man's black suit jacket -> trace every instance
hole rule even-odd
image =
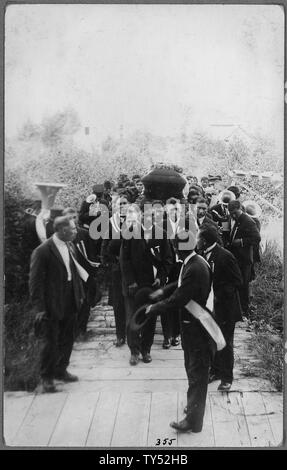
[[[212,251],[208,261],[211,267],[212,272],[214,297],[214,304],[216,317],[219,322],[234,322],[242,320],[242,314],[238,290],[242,284],[242,276],[237,262],[234,256],[227,250],[220,246],[216,245]]]
[[[67,278],[67,271],[62,258],[52,238],[50,238],[33,251],[31,259],[29,283],[30,296],[34,308],[36,312],[46,312],[49,318],[63,319],[65,310],[65,291],[68,285]],[[77,311],[80,310],[83,300],[84,295],[82,282],[75,268],[72,269],[74,298]]]
[[[203,307],[205,307],[211,288],[211,271],[206,261],[200,256],[200,255],[195,254],[187,263],[183,268],[180,287],[175,283],[168,285],[164,288],[164,293],[165,299],[155,304],[156,309],[161,313],[164,313],[170,311],[180,310],[180,317],[182,322],[187,321],[199,323],[185,308],[185,306],[191,299],[193,300]]]
[[[240,266],[248,265],[253,264],[254,260],[253,255],[254,246],[255,248],[260,243],[261,237],[256,224],[253,219],[243,212],[238,219],[235,225],[235,231],[233,228],[230,234],[230,250],[234,255],[238,262]],[[242,239],[242,246],[232,246],[232,241],[238,239]]]
[[[166,239],[165,234],[163,239],[158,239],[152,238],[147,241],[144,239],[142,234],[141,238],[132,238],[129,240],[124,239],[121,245],[120,256],[120,263],[123,282],[123,294],[127,296],[128,290],[128,286],[134,283],[137,283],[139,287],[151,286],[154,281],[154,273],[153,266],[155,266],[157,270],[157,275],[156,277],[160,279],[162,285],[164,285],[167,279],[170,270],[173,264],[173,257],[171,249],[170,241]],[[151,249],[154,251],[152,255]]]

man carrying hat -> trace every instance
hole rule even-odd
[[[150,297],[153,300],[159,300],[155,304],[148,307],[146,313],[153,314],[171,312],[179,309],[182,345],[184,352],[184,360],[188,381],[186,418],[179,422],[172,422],[170,426],[178,431],[185,432],[189,431],[198,432],[202,430],[208,383],[211,354],[211,342],[207,332],[199,321],[189,313],[186,307],[189,301],[193,300],[201,307],[205,308],[211,287],[211,271],[207,262],[194,251],[196,244],[196,235],[190,231],[185,231],[177,235],[178,251],[179,256],[183,262],[178,281],[154,292]]]

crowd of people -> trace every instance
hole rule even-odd
[[[163,338],[162,347],[167,350],[181,343],[189,385],[187,396],[186,419],[170,424],[179,431],[201,432],[208,383],[220,379],[219,390],[228,391],[232,385],[234,360],[233,343],[235,323],[250,315],[249,285],[256,273],[255,263],[260,261],[260,208],[251,201],[242,204],[238,186],[225,187],[220,175],[202,177],[200,183],[196,177],[188,176],[182,199],[172,197],[165,200],[147,200],[141,176],[136,175],[131,179],[122,173],[116,183],[109,181],[94,186],[91,194],[84,199],[79,210],[69,207],[56,214],[39,206],[29,213],[26,222],[26,239],[30,242],[31,260],[29,285],[31,298],[36,313],[35,330],[43,342],[41,361],[41,384],[44,392],[56,391],[54,378],[68,382],[79,380],[67,370],[75,336],[86,338],[90,309],[97,304],[101,296],[103,271],[108,273],[109,302],[113,306],[116,330],[115,346],[120,347],[126,343],[130,351],[129,364],[136,367],[140,360],[146,363],[152,362],[151,350],[154,339],[157,316],[161,318]],[[218,351],[213,337],[187,307],[191,300],[195,307],[209,313],[221,330],[226,346]],[[101,236],[94,236],[92,228],[95,221],[99,220],[104,211],[109,223],[102,227]]]

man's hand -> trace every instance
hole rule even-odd
[[[242,239],[234,239],[231,244],[232,246],[237,247],[243,246],[242,243]]]
[[[136,292],[138,289],[138,285],[136,282],[128,286],[128,295],[130,296],[134,296]]]
[[[157,289],[156,291],[152,292],[149,296],[150,299],[155,302],[162,299],[164,295],[164,293],[163,289]]]
[[[152,314],[156,309],[156,306],[154,305],[148,305],[146,309],[145,314],[146,315]]]
[[[158,278],[157,277],[152,285],[152,287],[159,287],[160,285],[160,279]]]

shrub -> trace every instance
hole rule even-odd
[[[41,347],[41,342],[35,338],[33,329],[34,315],[30,304],[27,299],[20,302],[15,302],[5,306],[4,314],[5,342],[5,366],[4,385],[6,390],[20,390],[33,391],[39,380],[39,362]]]

